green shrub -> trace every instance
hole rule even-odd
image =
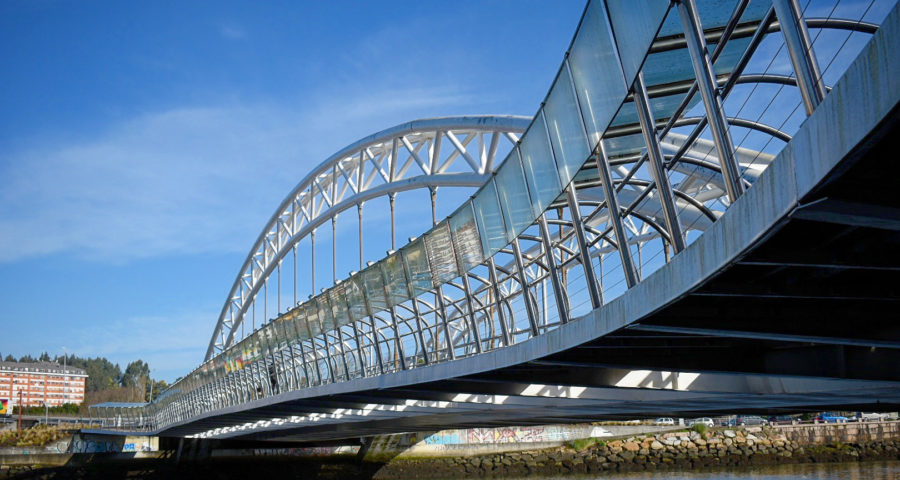
[[[698,433],[702,435],[706,433],[709,427],[706,424],[702,423],[694,423],[696,424],[692,425],[691,430]]]
[[[602,446],[606,444],[606,442],[595,437],[589,437],[591,438],[576,439],[569,442],[569,446],[578,451],[586,449],[593,445]]]

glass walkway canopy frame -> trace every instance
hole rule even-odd
[[[482,117],[485,127],[405,124],[375,135],[387,159],[396,158],[401,145],[410,153],[408,162],[378,163],[368,148],[373,136],[346,148],[309,175],[279,207],[244,266],[217,325],[205,362],[137,414],[147,430],[160,431],[194,416],[302,388],[422,367],[521,343],[595,310],[642,280],[699,237],[751,185],[825,96],[892,7],[894,2],[868,2],[845,9],[837,2],[686,0],[596,0],[589,3],[551,88],[531,123]],[[441,163],[430,160],[445,138],[472,170],[465,182],[478,182],[479,191],[447,218],[403,247],[297,305],[240,339],[234,333],[251,301],[301,237],[339,212],[363,201],[365,179],[380,176],[390,185],[395,171],[418,167],[424,177],[435,177]],[[492,140],[478,140],[484,155],[471,155],[452,132],[468,128],[473,137],[488,131]],[[501,136],[515,143],[501,163],[492,157]],[[417,146],[403,139],[422,130],[438,132]]]

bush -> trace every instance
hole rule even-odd
[[[691,430],[700,434],[703,435],[706,433],[709,427],[706,424],[702,423],[694,423],[696,424],[692,425]]]
[[[606,442],[595,437],[589,437],[591,438],[575,439],[568,443],[574,449],[578,451],[586,449],[594,445],[602,446],[606,444]]]

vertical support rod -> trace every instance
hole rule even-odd
[[[587,241],[584,228],[583,220],[581,215],[574,181],[567,189],[567,197],[568,205],[577,242],[579,246],[579,252],[590,299],[593,309],[599,308],[603,304],[602,293],[597,284],[597,278],[594,272],[594,268],[590,254],[590,250]]]
[[[437,224],[436,219],[436,193],[437,187],[429,187],[430,194],[431,206],[432,225],[434,226]]]
[[[797,79],[798,86],[803,100],[807,115],[811,115],[815,109],[825,96],[825,87],[821,80],[821,75],[817,61],[812,48],[812,44],[809,33],[798,3],[796,0],[773,0],[773,4],[776,14],[791,60]]]
[[[297,246],[295,243],[292,248],[293,252],[293,298],[292,307],[297,306]]]
[[[281,270],[282,260],[279,260],[277,267],[277,313],[280,314],[282,310],[281,309]]]
[[[359,270],[362,271],[364,267],[364,258],[363,247],[363,203],[361,202],[357,205],[358,215],[358,229],[359,251]]]
[[[407,367],[405,354],[400,337],[396,314],[394,305],[389,308],[391,320],[391,325],[394,335],[396,354],[399,359],[401,369],[406,371]]]
[[[543,246],[552,286],[556,300],[560,322],[564,324],[568,322],[569,318],[569,314],[568,299],[565,294],[560,282],[560,278],[553,253],[553,246],[546,217],[546,214],[542,214],[538,220]]]
[[[444,298],[441,284],[435,287],[435,294],[436,304],[440,311],[441,319],[448,350],[448,354],[451,360],[456,359],[455,351],[450,332],[446,306],[444,302]]]
[[[396,240],[395,217],[395,193],[390,193],[389,196],[390,209],[391,227],[391,249],[394,250],[396,249]]]
[[[463,272],[461,277],[467,306],[468,313],[467,315],[471,322],[472,333],[473,333],[475,339],[474,344],[476,353],[481,353],[482,351],[480,332],[478,328],[474,310],[475,301],[471,292],[471,289],[467,273]]]
[[[488,262],[490,273],[490,279],[495,299],[504,345],[508,346],[512,344],[512,340],[507,322],[506,317],[501,300],[501,294],[499,286],[499,279],[495,262],[492,256]]]
[[[642,131],[647,148],[650,170],[655,182],[665,221],[667,230],[676,254],[685,248],[685,242],[678,216],[673,192],[664,165],[662,152],[657,135],[656,127],[649,104],[649,99],[644,84],[642,73],[639,73],[634,83],[633,88],[635,103]]]
[[[537,336],[539,332],[538,327],[538,320],[534,305],[531,298],[530,289],[525,272],[524,261],[518,238],[512,241],[513,252],[517,270],[517,276],[523,293],[523,297],[532,337]]]
[[[717,153],[728,197],[732,203],[743,193],[744,189],[741,180],[739,165],[734,155],[735,149],[728,129],[721,96],[718,89],[702,28],[694,0],[680,0],[677,5],[699,91],[704,105],[706,115]]]
[[[336,226],[337,214],[331,218],[332,234],[332,259],[333,281],[333,285],[336,284],[338,279],[336,269]]]
[[[609,217],[617,243],[627,285],[629,288],[637,284],[640,278],[635,268],[628,243],[628,239],[622,221],[620,213],[621,212],[608,160],[602,139],[594,150],[594,155],[598,171],[600,175]],[[601,280],[602,278],[602,267],[601,269]]]
[[[311,295],[315,296],[316,292],[315,288],[316,286],[315,271],[315,245],[316,229],[313,229],[310,235],[311,241]]]

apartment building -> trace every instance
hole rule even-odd
[[[18,405],[20,401],[19,392],[22,392],[21,403],[25,406],[41,406],[45,403],[51,407],[70,403],[79,404],[84,401],[85,383],[88,376],[83,369],[47,362],[28,363],[24,362],[0,362],[0,398],[6,398],[10,400],[9,405]]]

